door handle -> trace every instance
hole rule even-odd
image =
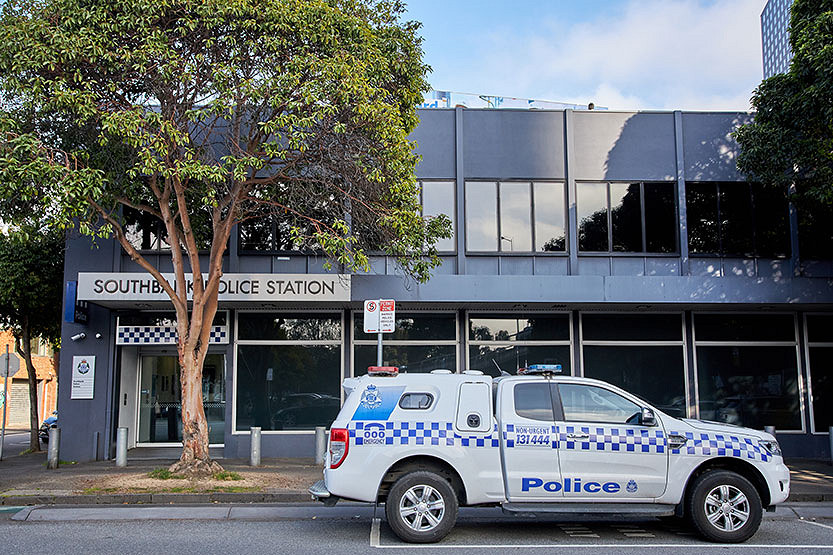
[[[567,439],[589,439],[589,434],[585,433],[570,433],[566,434]]]

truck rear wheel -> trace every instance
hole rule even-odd
[[[456,494],[448,481],[433,472],[425,471],[414,471],[403,476],[396,481],[388,493],[385,510],[388,523],[398,537],[404,541],[414,543],[430,543],[439,541],[447,535],[455,524],[458,510],[458,502]]]
[[[738,543],[747,540],[757,531],[762,519],[762,503],[755,487],[744,477],[734,472],[721,470],[714,470],[699,476],[692,485],[688,499],[687,511],[694,526],[703,537],[713,542]]]

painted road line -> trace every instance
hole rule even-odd
[[[828,525],[817,522],[804,519],[799,519],[799,522],[803,522],[809,524],[821,527],[828,529],[833,530],[833,526]]]

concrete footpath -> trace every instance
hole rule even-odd
[[[229,475],[210,480],[194,481],[173,478],[157,480],[151,473],[167,468],[174,460],[129,460],[127,468],[117,468],[112,461],[61,464],[58,470],[46,470],[44,453],[8,457],[0,462],[0,506],[66,505],[81,506],[107,505],[260,504],[301,503],[311,501],[306,488],[322,477],[322,469],[310,459],[264,459],[261,467],[251,468],[244,459],[219,459]],[[826,461],[795,459],[786,462],[791,469],[791,494],[787,503],[829,503],[833,509],[833,467]]]

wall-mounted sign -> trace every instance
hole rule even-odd
[[[71,394],[71,399],[94,399],[94,393],[95,361],[95,356],[89,355],[84,355],[80,356],[73,356],[72,371]]]
[[[294,274],[224,274],[221,279],[219,294],[219,301],[350,301],[350,275]],[[84,301],[167,301],[170,300],[159,283],[148,273],[78,273],[77,299]],[[186,274],[188,297],[192,296],[193,283],[191,274]],[[176,289],[176,283],[174,274],[166,273],[163,277]]]

